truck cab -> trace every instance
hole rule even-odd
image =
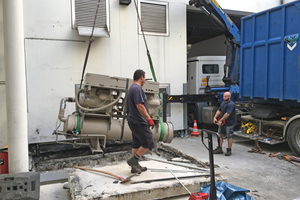
[[[224,76],[224,67],[226,56],[198,56],[194,57],[188,58],[187,67],[187,94],[191,95],[194,94],[204,94],[206,86],[215,87],[224,87],[225,85],[222,79]],[[199,127],[203,123],[202,116],[202,111],[203,107],[207,106],[207,102],[201,102],[197,103],[188,103],[188,124],[191,128],[193,125],[195,119]]]

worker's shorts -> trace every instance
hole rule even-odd
[[[155,147],[154,138],[153,140],[153,135],[148,125],[144,124],[136,124],[129,122],[128,123],[128,124],[132,132],[133,143],[132,146],[133,149],[137,149],[142,146],[144,148],[151,149]]]
[[[233,136],[234,128],[235,124],[234,124],[230,126],[219,126],[218,132],[221,136],[226,135],[227,138],[232,138]]]

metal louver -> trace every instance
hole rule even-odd
[[[75,20],[79,35],[84,36],[89,36],[91,35],[97,8],[98,2],[98,0],[75,0]],[[95,37],[109,37],[109,13],[108,4],[107,0],[101,0],[100,2],[99,9],[97,15],[96,22],[93,35]]]
[[[165,4],[161,4],[141,2],[140,4],[141,14],[141,18],[143,29],[146,32],[151,33],[164,34],[162,35],[168,34],[167,21],[167,5]]]

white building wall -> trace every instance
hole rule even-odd
[[[223,9],[236,10],[240,11],[251,12],[255,13],[258,12],[271,8],[275,7],[281,4],[281,0],[216,0]]]
[[[28,108],[28,131],[30,143],[54,141],[56,137],[52,136],[58,116],[60,99],[64,97],[75,97],[74,85],[80,83],[83,66],[88,44],[88,37],[79,36],[77,30],[71,30],[71,1],[51,0],[52,1],[26,0],[24,4],[24,25]],[[129,6],[119,5],[119,1],[110,0],[110,21],[111,27],[110,38],[96,38],[92,45],[87,66],[86,73],[95,73],[113,76],[132,78],[134,71],[139,68],[145,71],[148,78],[152,77],[144,43],[142,36],[138,34],[138,21],[133,1]],[[169,37],[145,35],[147,40],[158,82],[170,83],[172,95],[182,94],[182,85],[185,81],[186,69],[186,2],[182,0],[172,0],[169,4],[169,23],[170,33]],[[173,122],[175,130],[183,129],[183,104],[173,104],[171,112],[172,116],[167,120]],[[0,127],[0,136],[6,136],[6,116],[5,112],[0,112]],[[4,75],[3,46],[0,46],[0,78],[5,79]],[[0,87],[0,100],[5,99],[5,86],[3,83]],[[2,27],[2,9],[0,9],[0,41],[3,41]],[[75,104],[68,104],[66,114],[72,113],[75,109]],[[5,110],[5,102],[1,101],[0,111]],[[1,140],[0,145],[5,144],[6,140]]]
[[[296,1],[294,0],[283,0],[283,2],[284,4],[289,3],[293,1]]]

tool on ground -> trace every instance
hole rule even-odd
[[[148,157],[146,157],[147,159],[156,161],[165,163],[170,164],[171,164],[175,165],[189,168],[199,170],[205,171],[209,171],[209,169],[198,167],[193,166],[185,164],[172,162],[159,159]]]
[[[202,133],[201,136],[201,137],[203,145],[208,149],[209,153],[210,170],[211,184],[209,198],[211,200],[217,200],[216,192],[215,179],[214,165],[213,150],[213,146],[212,135],[215,134],[217,136],[218,140],[218,148],[220,145],[220,141],[219,134],[209,130],[203,129],[202,131],[207,133],[208,137],[208,148],[204,142],[203,135]]]
[[[202,171],[196,170],[172,170],[173,173],[186,173],[190,172],[195,173],[202,173]],[[153,168],[148,168],[146,169],[152,172],[169,172],[169,169],[165,169]]]
[[[174,177],[169,177],[169,178],[153,179],[138,181],[132,182],[131,184],[146,183],[156,182],[161,181],[172,180],[176,178]],[[201,175],[197,175],[187,176],[177,177],[180,178],[194,178],[198,177],[211,176],[208,174],[203,174]]]
[[[122,182],[119,183],[123,183],[131,180],[132,177],[136,175],[134,174],[126,178],[121,177],[116,175],[109,172],[104,171],[100,170],[93,169],[80,167],[78,166],[74,166],[74,168],[76,168],[84,170],[92,171],[102,173],[113,176],[117,178]]]
[[[184,188],[191,196],[191,193],[180,180],[176,177],[174,173],[169,169],[169,170],[172,174],[177,180]]]

